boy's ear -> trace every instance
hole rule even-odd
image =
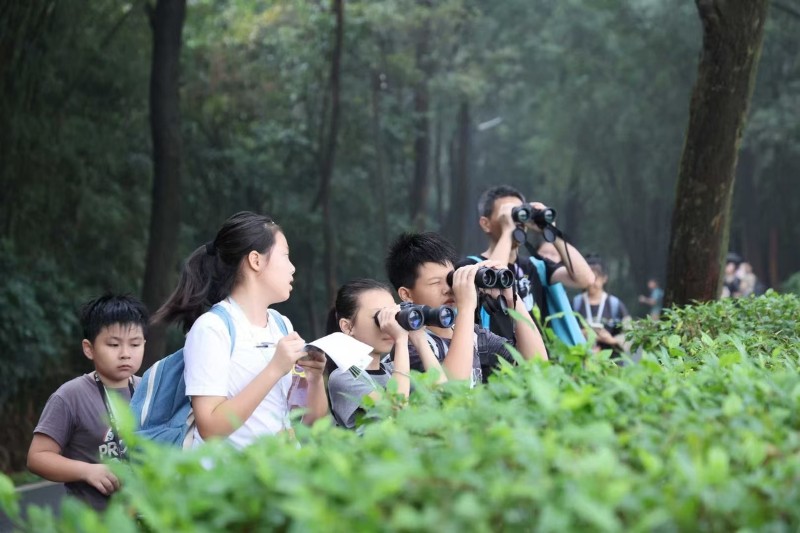
[[[352,335],[352,325],[349,319],[341,318],[339,320],[339,327],[341,331],[349,335]]]
[[[484,232],[488,234],[491,233],[490,222],[489,218],[485,217],[486,216],[481,216],[479,220],[479,224],[481,228]]]
[[[93,360],[93,347],[91,342],[87,339],[83,339],[82,342],[82,349],[84,354],[89,360]]]
[[[408,288],[404,287],[400,287],[397,292],[398,292],[398,295],[403,302],[413,302],[410,291]]]

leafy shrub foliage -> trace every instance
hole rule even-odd
[[[771,294],[765,297],[713,303],[670,312],[663,322],[640,324],[634,334],[643,349],[639,363],[620,366],[601,359],[577,365],[531,363],[503,367],[488,385],[469,391],[456,382],[435,388],[427,375],[418,377],[409,407],[397,409],[397,398],[388,398],[369,409],[361,435],[323,425],[298,429],[296,442],[287,437],[266,439],[239,453],[218,442],[187,454],[142,443],[137,465],[120,467],[125,486],[103,519],[73,501],[64,506],[59,522],[46,512],[36,510],[22,526],[34,531],[252,531],[256,530],[323,531],[434,530],[438,531],[563,530],[618,531],[734,530],[744,528],[772,531],[796,530],[800,522],[800,384],[798,377],[800,334],[795,318],[800,312],[798,298]]]

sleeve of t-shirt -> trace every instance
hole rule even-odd
[[[191,396],[227,396],[231,349],[231,338],[226,325],[221,318],[212,313],[204,313],[193,325],[187,336],[183,352],[185,364],[184,374],[186,386],[186,395]]]
[[[328,384],[331,401],[331,407],[336,416],[346,427],[351,428],[355,426],[355,415],[361,404],[362,398],[370,393],[374,390],[370,385],[355,378],[347,371],[340,368],[331,373]]]
[[[483,364],[489,363],[490,364],[495,363],[497,358],[499,357],[509,362],[514,363],[514,359],[511,353],[505,345],[509,344],[513,345],[513,342],[486,329],[477,328],[477,349],[479,358]]]
[[[34,430],[34,434],[38,433],[43,434],[53,439],[60,447],[63,450],[72,438],[74,423],[74,419],[72,411],[62,397],[57,394],[52,394],[48,400],[44,408],[38,423]]]

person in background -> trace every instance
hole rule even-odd
[[[630,322],[631,318],[625,305],[619,298],[604,291],[609,278],[605,265],[600,256],[589,256],[587,260],[595,275],[595,280],[585,292],[576,296],[573,300],[572,306],[574,311],[584,316],[588,325],[596,332],[596,351],[611,349],[614,356],[618,356],[625,351],[623,329],[624,325]]]
[[[649,292],[647,296],[643,295],[639,295],[638,301],[650,307],[648,314],[653,320],[658,320],[661,314],[664,291],[660,287],[658,281],[653,277],[648,280],[647,285]]]

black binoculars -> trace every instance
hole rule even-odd
[[[540,228],[544,228],[548,225],[554,223],[556,219],[556,212],[554,208],[536,209],[533,208],[529,205],[525,204],[513,208],[511,214],[512,220],[518,224],[524,224],[528,222],[532,222]]]
[[[482,267],[478,269],[475,278],[475,284],[477,288],[485,288],[489,289],[493,288],[504,289],[512,287],[515,281],[515,277],[512,271],[506,268],[494,269],[487,267]],[[448,273],[447,278],[448,285],[452,287],[454,271]]]
[[[405,302],[401,304],[401,310],[397,313],[395,318],[402,328],[408,331],[415,331],[427,326],[446,328],[451,327],[454,322],[456,313],[454,308],[447,306],[441,306],[433,308],[426,305],[417,305],[409,302]],[[376,325],[380,326],[376,312],[374,319]]]

